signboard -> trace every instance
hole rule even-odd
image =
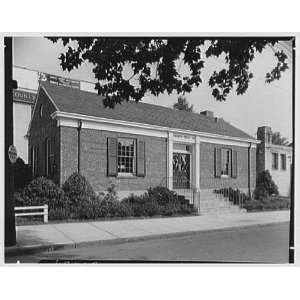
[[[33,105],[35,102],[36,97],[36,93],[22,90],[16,89],[14,89],[13,92],[13,101],[17,102],[21,102],[31,104]]]
[[[69,87],[74,88],[80,89],[80,81],[78,80],[71,79],[54,75],[39,72],[38,75],[38,80],[41,81],[47,81],[53,84],[55,84]]]
[[[9,160],[13,165],[16,162],[17,158],[17,150],[15,146],[14,145],[10,145],[8,150],[8,154]]]

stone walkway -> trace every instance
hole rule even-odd
[[[271,212],[243,213],[181,217],[144,219],[125,220],[109,221],[98,221],[49,224],[37,225],[17,226],[17,246],[9,247],[5,249],[6,255],[11,255],[29,252],[30,251],[53,250],[70,247],[72,248],[87,244],[98,243],[116,243],[140,240],[160,238],[171,236],[177,236],[196,233],[200,231],[219,230],[225,230],[231,228],[250,226],[255,226],[285,222],[289,222],[290,216],[290,211],[275,211]]]

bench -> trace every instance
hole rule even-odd
[[[43,217],[44,223],[48,223],[48,205],[44,205],[42,206],[36,206],[20,207],[16,207],[14,208],[16,217],[23,216],[28,216],[43,215]],[[28,210],[32,211],[33,210],[37,210],[37,212],[18,212],[21,211],[28,211]],[[43,211],[38,211],[38,210],[42,210]]]

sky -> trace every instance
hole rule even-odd
[[[205,110],[210,110],[214,112],[215,116],[220,117],[253,136],[256,136],[257,127],[262,126],[270,126],[273,132],[278,131],[291,142],[292,140],[292,69],[291,47],[284,43],[280,43],[274,49],[268,48],[261,54],[257,55],[250,65],[250,69],[254,73],[254,77],[250,84],[248,89],[244,95],[237,95],[233,91],[229,96],[225,102],[217,102],[211,94],[211,89],[208,85],[208,80],[213,71],[219,69],[225,65],[221,58],[214,58],[206,59],[205,63],[205,67],[202,74],[203,82],[199,87],[194,89],[190,94],[185,95],[189,103],[193,104],[195,112],[199,112]],[[82,64],[82,66],[70,72],[66,71],[62,71],[58,58],[60,54],[64,49],[62,43],[54,43],[42,37],[14,37],[14,65],[66,77],[93,82],[95,82],[92,70],[92,66],[87,63]],[[273,69],[276,63],[274,56],[274,50],[285,49],[289,59],[288,62],[290,67],[283,75],[281,79],[270,84],[265,83],[265,74]],[[177,101],[178,95],[176,93],[169,95],[161,95],[157,97],[148,94],[143,100],[144,102],[171,107],[173,103]]]

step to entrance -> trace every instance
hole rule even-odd
[[[243,213],[247,211],[238,205],[234,203],[227,198],[220,194],[216,194],[213,190],[203,190],[201,191],[200,192],[200,215],[205,214],[214,214]]]

